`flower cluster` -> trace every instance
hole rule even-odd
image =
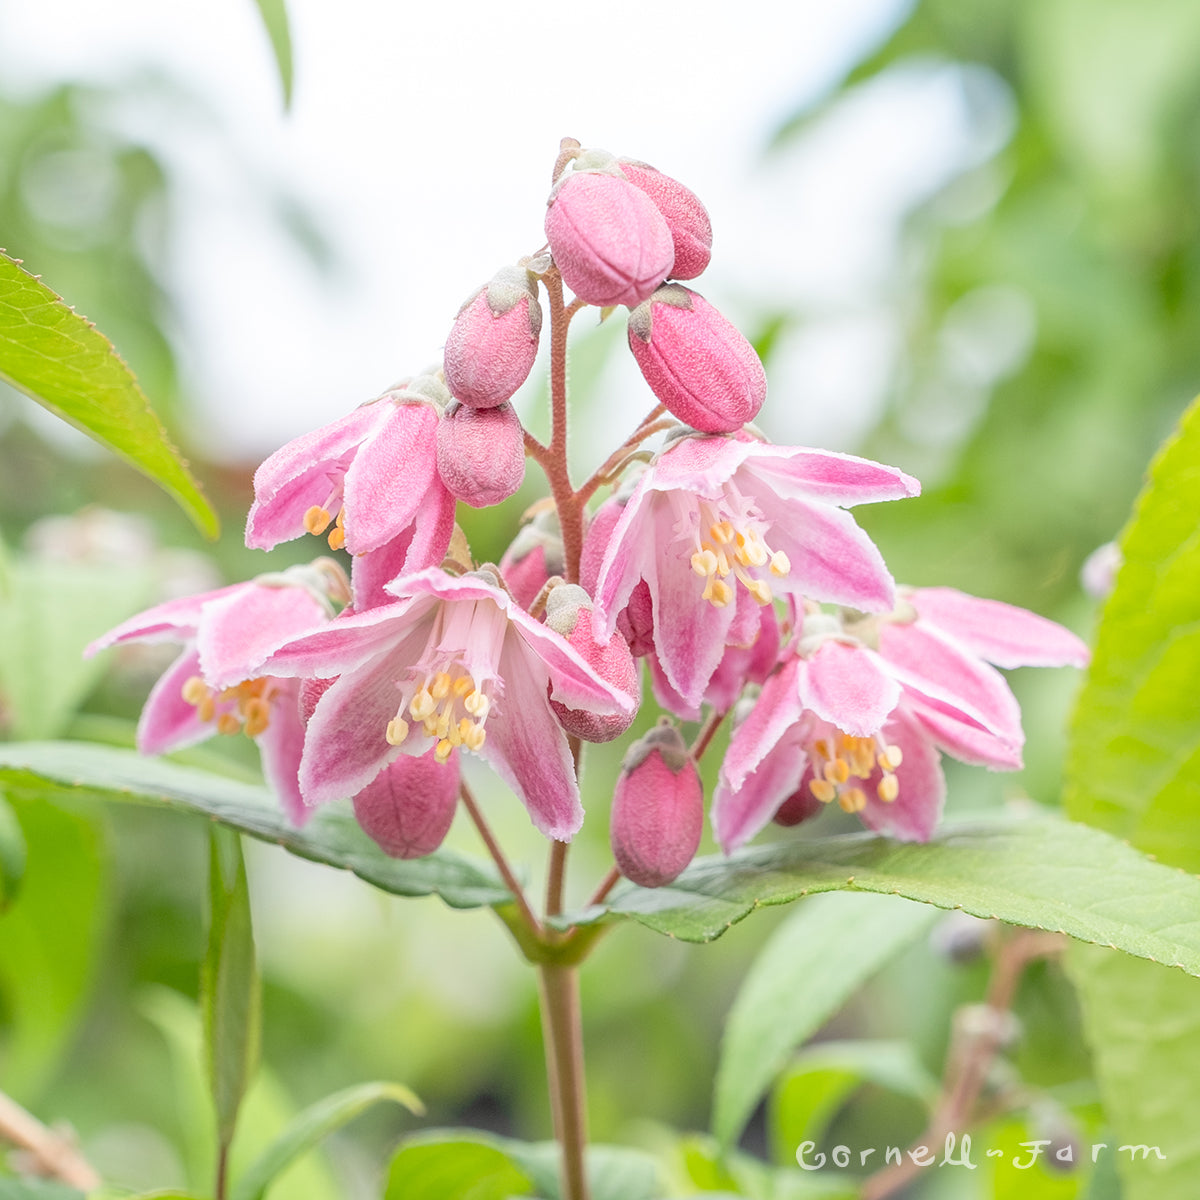
[[[791,825],[834,803],[876,830],[902,839],[928,839],[943,808],[942,752],[999,770],[1019,767],[1023,738],[1018,707],[997,666],[1083,664],[1087,651],[1066,629],[1019,609],[940,588],[897,590],[879,551],[847,511],[854,506],[915,496],[920,485],[899,469],[845,454],[771,444],[751,425],[766,399],[766,373],[752,346],[731,322],[689,286],[708,266],[713,236],[706,209],[689,189],[651,166],[564,140],[545,214],[546,248],[501,269],[465,302],[450,326],[442,361],[272,454],[256,472],[245,542],[263,550],[299,536],[319,536],[348,561],[348,575],[332,560],[156,607],[108,633],[92,649],[133,640],[178,640],[185,648],[151,693],[138,734],[142,751],[165,752],[214,733],[245,733],[260,744],[267,779],[297,823],[315,805],[349,799],[362,826],[390,855],[429,854],[445,836],[458,802],[462,754],[481,756],[508,785],[547,838],[569,841],[584,821],[577,778],[581,742],[611,741],[628,731],[642,700],[641,665],[666,718],[629,750],[614,786],[610,836],[619,870],[645,887],[669,883],[692,859],[702,835],[704,796],[696,761],[727,714],[734,728],[710,814],[717,842],[731,852],[772,820]],[[568,322],[585,307],[628,309],[628,344],[656,403],[638,427],[581,486],[566,470],[565,346]],[[494,506],[522,486],[527,456],[542,466],[551,489],[497,566],[475,563],[455,522],[456,505]],[[545,325],[551,337],[552,438],[544,445],[524,431],[511,401],[534,367]],[[706,722],[690,747],[678,722]]]

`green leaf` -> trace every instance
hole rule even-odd
[[[230,1200],[262,1200],[272,1181],[296,1159],[314,1146],[327,1135],[347,1123],[373,1104],[387,1100],[402,1105],[418,1116],[424,1112],[421,1102],[409,1089],[401,1085],[387,1082],[373,1082],[351,1087],[322,1099],[299,1114],[272,1145],[241,1174],[230,1191]]]
[[[0,1060],[3,1064],[3,1088],[16,1095],[31,1094],[49,1082],[73,1036],[97,962],[104,949],[109,912],[107,859],[99,821],[92,815],[69,811],[10,792],[8,798],[17,816],[29,854],[20,893],[0,918]]]
[[[725,1148],[737,1139],[763,1093],[783,1069],[794,1049],[819,1029],[884,964],[927,931],[937,917],[935,910],[884,896],[865,894],[814,896],[776,930],[752,965],[732,1006],[724,1032],[714,1090],[713,1133]]]
[[[17,1180],[0,1178],[0,1200],[84,1200],[84,1193],[70,1186],[43,1180]]]
[[[154,580],[150,571],[54,562],[19,560],[12,565],[9,590],[0,597],[0,687],[11,713],[12,737],[23,740],[58,736],[108,667],[102,657],[84,658],[87,644],[152,600]]]
[[[24,872],[26,861],[26,843],[17,818],[6,798],[0,792],[0,914],[4,911],[17,895]]]
[[[279,845],[300,857],[350,871],[382,890],[405,896],[439,895],[451,907],[470,908],[508,903],[512,897],[497,875],[487,866],[446,849],[416,860],[391,859],[363,833],[349,812],[330,806],[317,811],[301,830],[291,825],[268,790],[112,747],[66,742],[0,744],[0,785],[40,795],[85,795],[100,800],[154,805],[205,816],[258,839]]]
[[[202,532],[215,538],[218,519],[156,417],[134,376],[108,340],[48,287],[0,252],[0,378],[130,462],[173,496]]]
[[[1068,765],[1067,809],[1072,818],[1107,829],[1166,862],[1200,873],[1200,687],[1200,537],[1196,519],[1200,509],[1200,404],[1196,404],[1186,413],[1177,435],[1170,440],[1152,466],[1150,480],[1121,543],[1124,565],[1104,611],[1093,662],[1075,714]]]
[[[532,1181],[516,1167],[506,1153],[497,1146],[476,1140],[445,1140],[442,1135],[429,1140],[413,1140],[400,1149],[391,1161],[384,1200],[446,1200],[449,1196],[462,1200],[508,1200],[512,1195],[531,1195]]]
[[[1195,685],[1200,667],[1200,543],[1195,516],[1200,502],[1200,405],[1193,405],[1151,467],[1149,480],[1121,542],[1124,564],[1103,614],[1094,660],[1074,718],[1068,769],[1067,806],[1072,816],[1109,830],[1162,859],[1192,872],[1200,871],[1200,696]],[[1067,964],[1077,987],[1106,1112],[1122,1145],[1158,1145],[1166,1158],[1136,1161],[1127,1152],[1116,1159],[1127,1200],[1191,1200],[1200,1166],[1200,1148],[1193,1129],[1200,1088],[1200,984],[1152,966],[1074,947]]]
[[[561,1200],[558,1145],[554,1142],[526,1143],[477,1131],[448,1129],[427,1131],[408,1140],[392,1160],[384,1200],[506,1200],[507,1196],[536,1194],[544,1200]],[[654,1200],[662,1194],[656,1161],[644,1153],[620,1147],[594,1145],[587,1148],[587,1173],[591,1200]]]
[[[290,107],[293,88],[293,68],[292,45],[288,15],[285,0],[255,0],[260,15],[269,37],[275,58],[282,88],[285,109]]]
[[[608,904],[564,920],[598,920],[608,913],[631,916],[654,930],[692,942],[713,940],[760,905],[784,904],[809,894],[845,890],[893,894],[945,908],[959,908],[974,915],[1067,934],[1200,974],[1200,879],[1156,863],[1107,834],[1043,813],[948,823],[929,844],[902,844],[867,833],[782,841],[695,861],[673,884],[654,890],[625,886],[616,890]]]
[[[210,831],[209,898],[205,957],[201,964],[201,998],[206,1068],[217,1121],[219,1153],[226,1151],[232,1142],[241,1101],[258,1064],[261,1028],[261,987],[256,960],[246,872],[238,834],[218,827]]]

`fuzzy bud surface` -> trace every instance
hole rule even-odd
[[[699,276],[707,267],[711,258],[712,230],[709,214],[697,196],[681,183],[645,163],[634,160],[619,159],[618,163],[622,172],[635,186],[648,195],[665,219],[672,235],[675,255],[671,278],[689,280]]]
[[[436,449],[437,469],[443,483],[453,496],[476,508],[497,504],[514,494],[524,480],[525,458],[523,429],[511,405],[504,403],[488,408],[475,409],[463,404],[451,404],[438,423]]]
[[[644,887],[660,887],[674,880],[690,862],[699,845],[703,821],[703,785],[678,731],[666,720],[635,743],[625,757],[614,794],[610,830],[612,848],[619,868],[628,879]]]
[[[458,755],[455,751],[445,763],[438,762],[432,750],[420,756],[401,756],[389,764],[353,798],[354,813],[362,829],[391,857],[411,859],[432,853],[443,841],[452,823],[457,804],[460,779]]]
[[[655,397],[676,417],[703,433],[733,432],[756,416],[766,397],[767,383],[763,365],[747,339],[699,294],[676,284],[667,284],[629,314],[628,345]]]
[[[503,267],[490,282],[462,306],[447,339],[444,354],[444,370],[447,387],[455,398],[474,408],[492,407],[509,400],[526,380],[535,361],[543,315],[529,273],[520,266]]]
[[[646,298],[670,274],[674,260],[674,243],[665,218],[648,195],[622,176],[598,171],[581,171],[564,176],[551,193],[544,228],[555,262],[567,286],[582,300],[597,306],[636,305]]]

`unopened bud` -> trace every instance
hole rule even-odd
[[[578,170],[562,177],[551,192],[544,228],[556,264],[566,285],[584,302],[602,307],[621,304],[634,306],[646,298],[670,274],[674,260],[673,239],[665,218],[647,194],[621,175],[591,170]]]
[[[439,763],[433,750],[421,756],[402,755],[393,761],[353,799],[354,815],[363,829],[389,856],[410,859],[430,854],[440,846],[452,823],[457,804],[460,782],[458,751],[452,751],[446,763]]]
[[[561,585],[550,590],[546,604],[546,624],[564,637],[583,659],[603,680],[627,694],[635,703],[635,709],[627,714],[598,715],[582,709],[572,709],[554,699],[549,702],[564,731],[589,742],[607,742],[621,736],[632,724],[641,695],[639,672],[624,637],[618,631],[604,644],[594,639],[592,603],[583,588],[576,585]]]
[[[810,788],[805,784],[784,800],[772,818],[775,823],[784,827],[792,827],[814,816],[823,810],[825,806],[814,796]]]
[[[708,213],[696,195],[682,184],[645,163],[634,160],[618,159],[618,166],[630,182],[647,194],[663,216],[672,235],[675,257],[670,277],[686,281],[699,276],[706,268],[711,258],[712,228]]]
[[[675,416],[697,430],[710,433],[734,431],[757,414],[766,397],[767,384],[765,372],[756,352],[742,334],[700,295],[678,284],[666,284],[629,314],[628,334],[629,346],[649,386],[661,403]]]
[[[551,577],[562,574],[564,569],[564,554],[560,528],[556,511],[552,508],[538,514],[531,522],[523,526],[500,560],[499,566],[508,590],[522,608],[528,609]]]
[[[677,730],[666,719],[629,748],[614,793],[610,830],[611,844],[619,868],[628,879],[644,887],[661,887],[676,878],[692,859],[700,842],[703,820],[703,789],[700,777]]]
[[[506,403],[480,409],[456,403],[449,406],[437,425],[437,468],[443,482],[452,495],[473,507],[480,508],[500,503],[518,491],[524,478],[525,458],[523,429],[512,407]]]
[[[526,380],[536,357],[542,315],[535,288],[525,268],[513,266],[504,268],[460,309],[446,342],[444,359],[446,384],[455,398],[474,408],[491,407],[509,400]]]

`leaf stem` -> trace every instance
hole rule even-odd
[[[668,428],[675,423],[674,418],[664,418],[665,408],[659,404],[642,420],[634,431],[601,465],[578,490],[577,495],[582,502],[586,502],[600,486],[610,482],[613,472],[622,465],[629,452],[647,438]]]
[[[460,785],[460,797],[502,878],[512,895],[523,920],[531,933],[540,938],[543,932],[542,927],[529,904],[524,891],[479,807],[468,784],[463,780]]]

